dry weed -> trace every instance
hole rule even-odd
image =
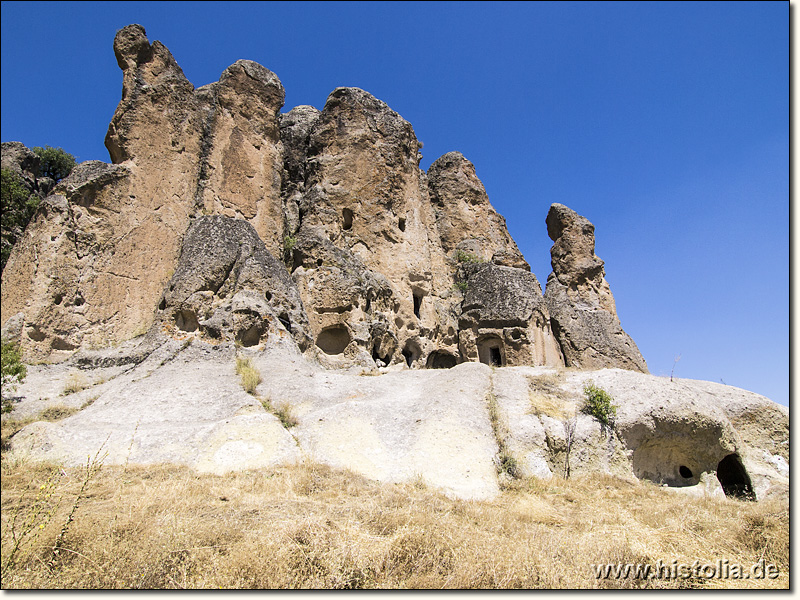
[[[67,379],[67,381],[61,395],[64,396],[79,392],[91,386],[85,376],[81,373],[71,373]]]
[[[244,390],[254,396],[257,386],[263,380],[259,372],[254,366],[251,359],[238,356],[236,358],[236,372],[240,377],[241,384]]]
[[[537,376],[529,378],[529,390],[530,412],[535,415],[546,415],[563,421],[575,417],[577,405],[559,385],[563,378],[563,373],[558,372]]]
[[[231,473],[223,476],[196,473],[176,465],[107,467],[95,475],[85,492],[52,569],[46,567],[69,511],[63,504],[39,532],[38,537],[4,574],[3,588],[585,588],[788,587],[788,506],[774,500],[755,503],[718,498],[693,499],[650,485],[603,475],[565,480],[518,480],[491,503],[452,500],[423,485],[380,484],[343,470],[308,463],[291,467]],[[725,559],[748,566],[763,558],[781,570],[778,579],[740,580],[598,578],[591,565],[608,563],[709,562]],[[2,515],[4,531],[14,512],[36,506],[29,490],[47,489],[53,468],[2,462]],[[66,469],[55,485],[55,493],[79,494],[81,471]],[[3,557],[10,548],[4,532]]]

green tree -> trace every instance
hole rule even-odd
[[[31,150],[41,158],[40,169],[40,176],[51,178],[57,182],[68,176],[76,164],[76,160],[74,156],[68,153],[61,148],[54,148],[50,146],[43,147],[35,147]]]
[[[3,169],[0,173],[0,204],[3,212],[0,218],[0,234],[2,238],[0,242],[0,273],[4,269],[12,248],[34,214],[40,200],[38,196],[32,193],[26,188],[21,179],[15,172],[9,169]]]
[[[27,371],[25,366],[21,361],[21,355],[19,347],[16,343],[2,339],[0,342],[0,363],[2,375],[0,386],[2,390],[2,412],[6,413],[11,411],[13,407],[10,399],[6,394],[7,391],[13,391],[17,383],[21,383],[27,375]]]

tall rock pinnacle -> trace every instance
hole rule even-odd
[[[604,262],[594,254],[595,242],[593,224],[564,205],[555,203],[550,208],[546,220],[548,234],[554,243],[551,249],[551,260],[553,271],[548,278],[544,298],[549,310],[552,329],[561,346],[566,365],[587,369],[616,367],[648,373],[646,364],[635,343],[623,330],[617,316],[614,299],[604,275]]]

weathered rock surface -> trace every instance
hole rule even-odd
[[[380,375],[365,370],[328,370],[303,357],[288,336],[274,339],[263,349],[237,349],[229,341],[211,345],[197,339],[187,344],[162,335],[143,359],[132,345],[126,351],[137,359],[126,364],[116,350],[90,353],[60,364],[33,366],[15,401],[18,414],[34,414],[53,404],[84,409],[58,423],[34,422],[12,437],[9,458],[48,459],[78,465],[102,448],[111,463],[176,462],[219,473],[310,460],[349,469],[379,481],[411,481],[419,479],[456,497],[482,499],[496,495],[506,475],[498,472],[502,452],[513,457],[523,476],[562,477],[597,472],[655,482],[671,490],[697,495],[725,493],[733,497],[761,499],[788,486],[788,410],[756,394],[721,384],[661,378],[620,369],[589,371],[527,366],[493,369],[478,363],[466,363],[447,370],[401,370]],[[617,419],[609,428],[581,410],[584,384],[590,380],[610,393],[619,405]],[[235,355],[245,352],[264,378],[253,397],[243,392],[235,372]],[[286,429],[266,407],[290,413],[298,424]],[[87,389],[63,397],[64,386],[78,378]],[[756,426],[741,415],[763,414],[764,420]]]
[[[165,289],[163,299],[158,308],[158,315],[163,327],[189,333],[197,332],[206,339],[218,341],[235,341],[245,346],[253,346],[280,331],[292,334],[301,350],[309,346],[308,322],[298,290],[283,264],[270,254],[248,221],[221,216],[197,218],[189,228],[183,241],[181,254],[176,271]]]
[[[0,167],[3,169],[9,169],[19,176],[23,183],[30,191],[34,191],[38,190],[37,180],[40,174],[40,158],[32,151],[26,147],[20,142],[10,141],[12,142],[3,142],[0,146]]]
[[[558,345],[550,330],[548,310],[543,300],[539,284],[534,274],[522,269],[495,265],[491,263],[476,264],[472,263],[460,266],[466,288],[459,318],[459,333],[461,354],[468,359],[498,366],[513,365],[563,365],[563,360]]]
[[[2,302],[3,321],[13,314],[24,313],[27,329],[21,340],[25,356],[32,360],[61,360],[78,347],[97,347],[114,344],[146,332],[154,322],[161,293],[177,266],[183,236],[193,217],[217,213],[250,221],[272,254],[281,255],[283,244],[283,210],[280,192],[283,161],[277,113],[283,103],[283,88],[275,75],[251,61],[238,61],[223,73],[219,82],[195,90],[165,46],[157,41],[150,44],[141,25],[131,25],[118,32],[113,47],[123,74],[123,93],[105,139],[114,166],[92,161],[79,166],[55,188],[10,256],[8,269],[3,273]]]
[[[504,217],[498,214],[491,205],[484,187],[476,175],[474,165],[459,152],[449,152],[432,163],[427,172],[430,199],[434,207],[437,229],[445,252],[461,251],[500,265],[524,269],[530,271],[530,267],[523,257],[507,230]]]
[[[251,61],[237,60],[216,82],[194,89],[164,44],[149,41],[142,26],[131,25],[118,32],[113,47],[123,75],[123,93],[105,139],[113,163],[84,162],[52,190],[13,249],[2,277],[2,331],[21,344],[26,361],[57,363],[34,366],[14,401],[18,413],[32,415],[60,403],[80,412],[57,423],[35,422],[11,438],[12,455],[79,463],[102,448],[111,462],[177,462],[213,472],[316,460],[384,481],[423,480],[461,498],[491,498],[505,477],[496,470],[509,452],[525,476],[571,476],[595,470],[648,480],[693,494],[720,493],[749,498],[783,493],[788,481],[788,411],[755,394],[716,384],[652,378],[634,342],[622,331],[601,261],[594,253],[594,226],[565,205],[553,204],[547,217],[553,268],[544,295],[467,159],[453,151],[436,160],[425,174],[419,167],[421,146],[411,125],[379,99],[358,88],[336,88],[321,111],[304,105],[280,115],[285,90],[275,74]],[[583,384],[591,377],[621,404],[612,428],[581,411]],[[38,186],[36,157],[19,143],[3,144],[3,159],[33,187]],[[254,397],[243,392],[234,369],[236,353],[247,353],[264,376]],[[298,423],[287,430],[273,412],[286,406]]]
[[[618,319],[613,296],[604,276],[604,263],[594,253],[594,226],[586,219],[564,205],[552,204],[546,219],[548,235],[554,243],[551,249],[552,272],[548,278],[544,297],[549,310],[552,329],[560,344],[566,365],[587,369],[618,367],[647,373],[647,366],[635,343],[623,330]]]

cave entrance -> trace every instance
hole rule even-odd
[[[457,360],[455,356],[447,352],[441,351],[434,351],[429,355],[426,366],[430,369],[448,369],[456,366]]]
[[[391,354],[383,355],[380,354],[379,349],[380,345],[377,340],[373,345],[372,354],[372,358],[378,367],[385,366],[389,365],[391,358]]]
[[[328,328],[321,331],[317,338],[316,345],[325,353],[331,355],[337,355],[343,353],[345,349],[349,344],[351,340],[350,335],[346,327],[340,325]]]
[[[479,360],[483,363],[492,366],[500,367],[504,366],[505,362],[504,352],[502,340],[498,337],[493,336],[479,341],[478,348]]]
[[[412,342],[408,342],[405,346],[402,352],[404,358],[408,367],[412,367],[414,362],[418,360],[421,354],[419,346]]]
[[[352,210],[348,208],[344,208],[342,212],[343,222],[343,230],[351,230],[353,223],[353,218],[354,214]]]
[[[192,310],[178,310],[174,316],[175,323],[178,329],[187,332],[193,332],[197,330],[199,326],[197,316]]]
[[[756,499],[750,478],[738,454],[730,454],[721,460],[717,467],[717,477],[721,485],[726,496],[744,500],[754,501]]]
[[[423,293],[416,291],[413,294],[413,310],[416,317],[420,319],[420,311],[422,303],[423,297]]]

